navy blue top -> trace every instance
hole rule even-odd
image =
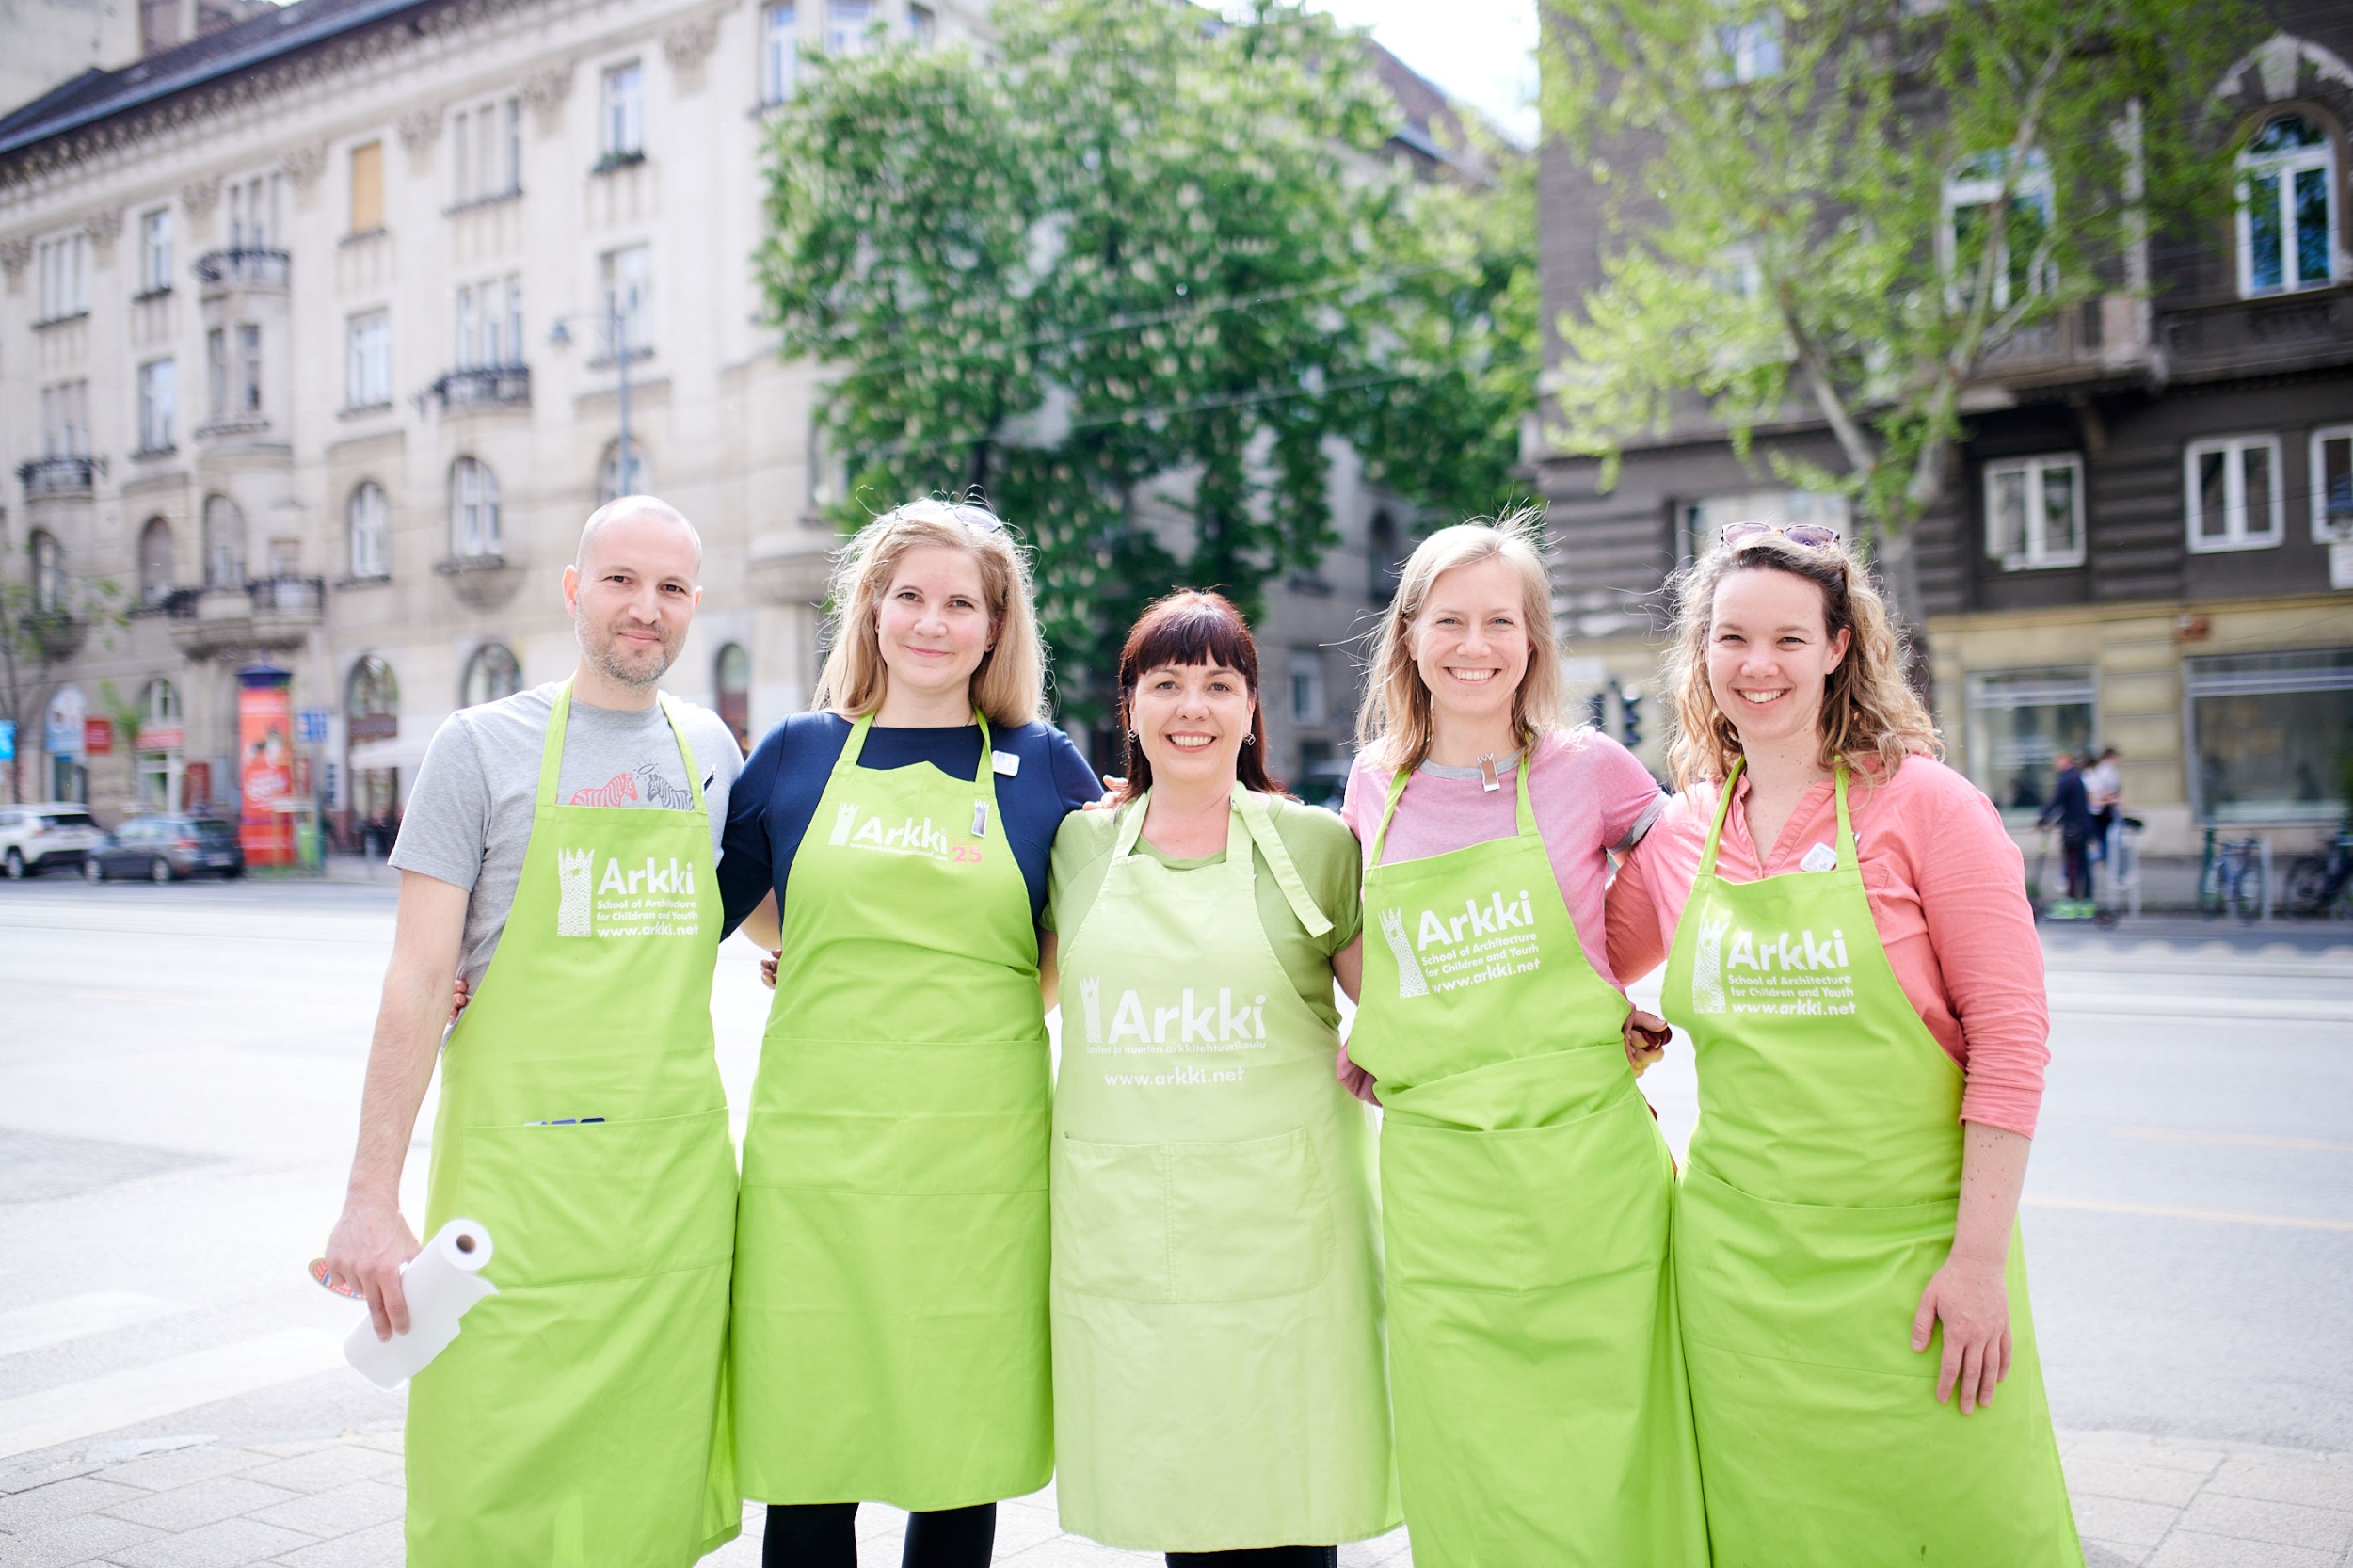
[[[850,719],[818,711],[787,716],[758,744],[730,791],[719,877],[726,913],[725,934],[730,934],[772,889],[782,914],[791,867],[853,727]],[[1052,843],[1064,815],[1102,795],[1102,784],[1064,731],[1034,720],[1010,731],[991,728],[991,747],[1021,759],[1016,775],[992,775],[1001,828],[1027,882],[1034,918],[1044,907]],[[954,728],[872,728],[857,762],[860,768],[887,771],[928,761],[954,777],[971,779],[981,766],[981,728],[975,725]]]

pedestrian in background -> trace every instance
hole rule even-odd
[[[2054,758],[2055,776],[2051,800],[2038,818],[2038,826],[2046,831],[2056,825],[2060,835],[2067,899],[2078,904],[2091,897],[2090,848],[2095,823],[2085,775],[2073,754],[2060,753]]]
[[[411,1381],[405,1446],[408,1561],[430,1564],[565,1563],[588,1568],[654,1568],[689,1563],[739,1532],[741,1510],[720,1401],[736,1200],[735,1160],[708,1003],[721,921],[714,840],[742,757],[720,716],[660,693],[657,681],[680,654],[699,599],[700,540],[683,516],[654,498],[631,495],[592,514],[561,584],[581,648],[572,679],[456,712],[431,740],[391,861],[402,872],[394,938],[369,1061],[348,1197],[326,1253],[331,1274],[362,1287],[379,1338],[409,1327],[398,1271],[420,1248],[398,1208],[401,1173],[438,1052],[443,1069],[426,1211],[428,1234],[455,1215],[480,1221],[495,1240],[494,1294],[473,1306],[458,1337]],[[660,779],[664,804],[631,809],[604,805],[612,779]],[[471,1002],[442,1046],[454,977]]]
[[[2121,758],[2118,749],[2112,746],[2102,749],[2094,765],[2085,773],[2084,779],[2092,819],[2091,839],[2095,858],[2105,860],[2111,834],[2121,813]]]
[[[965,1568],[989,1560],[997,1501],[1044,1487],[1053,1469],[1048,1326],[1049,1080],[1037,924],[1056,827],[1100,787],[1068,738],[1041,721],[1045,664],[1025,559],[996,517],[982,506],[919,500],[876,518],[844,550],[833,583],[829,652],[809,712],[784,720],[757,745],[730,806],[723,882],[728,917],[777,955],[776,986],[745,1134],[732,1337],[732,1394],[744,1494],[769,1503],[763,1560],[769,1568],[856,1568],[856,1510],[870,1498],[908,1509],[907,1568]]]
[[[1609,856],[1631,850],[1661,808],[1657,785],[1623,746],[1592,729],[1562,730],[1549,580],[1526,517],[1437,531],[1409,558],[1377,643],[1343,814],[1365,846],[1364,904],[1381,936],[1365,946],[1363,990],[1343,1068],[1384,1107],[1380,1149],[1398,1469],[1416,1562],[1424,1568],[1549,1564],[1705,1566],[1709,1554],[1669,1262],[1673,1160],[1636,1080],[1634,1022],[1602,941]]]
[[[1064,1527],[1112,1546],[1165,1552],[1171,1568],[1332,1568],[1339,1543],[1385,1533],[1400,1518],[1391,1452],[1370,1112],[1339,1084],[1336,982],[1353,998],[1362,967],[1357,844],[1338,817],[1287,797],[1267,769],[1257,649],[1241,615],[1219,595],[1182,592],[1150,607],[1128,635],[1117,670],[1128,756],[1116,809],[1065,817],[1054,847],[1047,965],[1064,1002],[1054,1142],[1053,1345],[1059,1507]]]
[[[1620,974],[1643,973],[1666,956],[1663,1010],[1694,1045],[1701,1109],[1678,1194],[1675,1272],[1713,1551],[1719,1568],[1933,1562],[1966,1568],[2082,1568],[2030,1320],[2016,1215],[2047,1058],[2041,959],[2016,850],[1991,801],[1938,760],[1933,722],[1902,680],[1903,655],[1878,593],[1833,529],[1737,524],[1675,584],[1679,614],[1668,665],[1678,722],[1671,758],[1683,787],[1609,889],[1609,952]]]

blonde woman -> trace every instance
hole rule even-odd
[[[1931,720],[1901,679],[1901,648],[1868,577],[1830,528],[1742,523],[1685,576],[1670,667],[1679,723],[1673,761],[1685,787],[1609,890],[1609,948],[1620,974],[1641,974],[1667,959],[1663,1010],[1693,1041],[1702,1104],[1677,1205],[1677,1288],[1714,1548],[1719,1565],[1934,1562],[1983,1568],[2081,1568],[2032,1334],[2015,1218],[2047,1057],[2041,962],[2017,852],[1990,800],[1939,760]]]
[[[1442,529],[1415,551],[1380,633],[1343,814],[1365,846],[1362,995],[1341,1070],[1384,1107],[1381,1163],[1397,1464],[1414,1556],[1420,1568],[1495,1568],[1533,1563],[1689,1568],[1709,1555],[1668,1267],[1673,1161],[1636,1084],[1634,1019],[1603,950],[1604,890],[1611,855],[1628,852],[1661,809],[1657,785],[1621,745],[1589,729],[1563,730],[1548,584],[1532,517]]]
[[[925,501],[884,514],[850,541],[835,578],[831,648],[809,712],[786,718],[759,744],[730,801],[721,882],[729,919],[781,953],[744,1148],[732,1322],[734,1428],[744,1493],[769,1503],[763,1561],[772,1568],[855,1568],[856,1505],[872,1498],[910,1510],[907,1568],[965,1568],[989,1560],[996,1501],[1042,1488],[1052,1471],[1048,1311],[1049,1058],[1040,994],[1038,920],[1060,819],[1100,790],[1068,738],[1041,721],[1044,661],[1023,555],[984,507]]]

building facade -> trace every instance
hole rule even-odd
[[[2353,124],[2353,12],[2302,2],[2270,8],[2281,30],[2235,66],[2216,90],[2252,135],[2237,176],[2247,199],[2215,230],[2122,257],[2120,280],[2144,278],[2006,345],[1962,401],[1968,434],[1943,500],[1919,522],[1915,544],[1937,716],[1952,761],[1991,795],[2023,834],[2047,798],[2054,753],[2113,746],[2121,752],[2127,811],[2145,822],[2149,856],[2195,856],[2206,831],[2257,830],[2292,853],[2336,826],[2353,792],[2353,248],[2348,248],[2348,134]],[[1663,576],[1735,520],[1844,519],[1842,499],[1788,492],[1772,478],[1764,455],[1773,445],[1836,472],[1845,466],[1826,428],[1799,416],[1760,435],[1748,464],[1714,431],[1700,427],[1628,448],[1620,483],[1602,493],[1594,462],[1553,456],[1539,464],[1559,550],[1558,601],[1577,679],[1589,690],[1639,693],[1648,761],[1663,766],[1657,668]],[[1555,148],[1545,171],[1544,257],[1547,307],[1569,311],[1600,280],[1595,192]]]

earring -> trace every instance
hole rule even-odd
[[[1257,742],[1256,734],[1246,734],[1241,742],[1243,746],[1255,745]]]
[[[1127,733],[1128,743],[1130,746],[1140,746],[1140,737],[1137,731],[1131,728]]]

